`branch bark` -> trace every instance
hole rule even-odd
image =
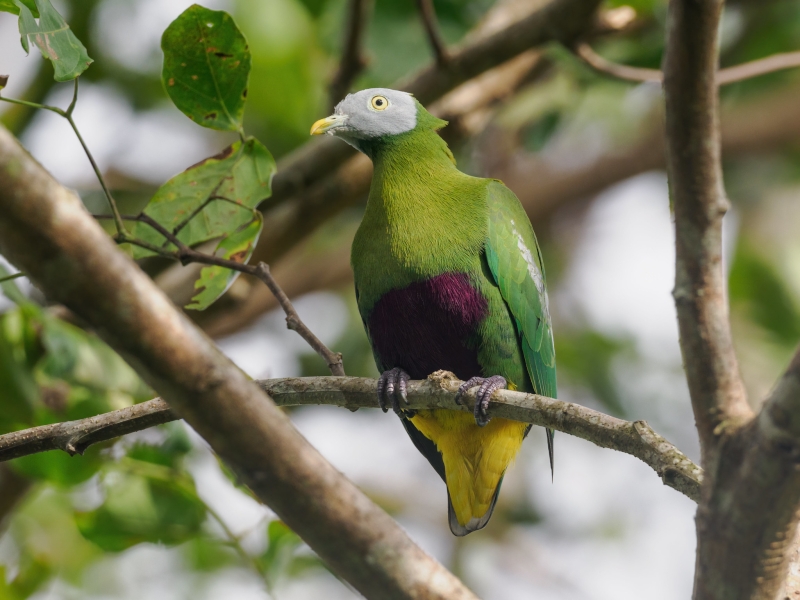
[[[698,540],[694,600],[773,600],[786,579],[789,563],[794,554],[800,504],[800,400],[800,350],[756,418],[748,405],[732,345],[722,264],[721,225],[727,205],[721,175],[717,86],[717,35],[722,4],[721,0],[673,0],[669,7],[667,49],[664,69],[668,171],[675,210],[677,259],[675,297],[686,373],[701,443],[703,466],[707,470],[696,520]]]
[[[800,503],[800,472],[797,465],[800,461],[800,350],[775,388],[757,417],[736,431],[723,436],[718,459],[708,477],[711,489],[705,488],[697,517],[698,549],[694,599],[701,600],[775,599],[780,588],[800,588],[800,579],[789,571],[790,561],[797,568],[798,540],[796,536]]]
[[[214,449],[237,472],[241,479],[317,552],[331,568],[367,597],[399,599],[475,599],[459,580],[416,546],[395,522],[328,463],[302,437],[279,408],[175,309],[147,276],[121,252],[85,210],[79,199],[52,179],[5,129],[0,128],[0,252],[24,272],[52,299],[71,309],[127,360]]]
[[[536,395],[500,389],[493,397],[489,411],[489,416],[511,419],[553,429],[582,438],[604,448],[609,448],[632,455],[653,468],[665,484],[698,502],[702,475],[702,470],[643,421],[628,422],[576,404]],[[158,399],[82,420],[43,426],[0,436],[0,462],[47,450],[58,449],[74,454],[80,453],[93,444],[179,418],[162,399]],[[353,409],[378,407],[376,392],[377,380],[351,377],[309,377],[264,380],[256,382],[278,406],[330,405]],[[475,400],[475,389],[464,396],[465,405],[456,404],[455,398],[460,382],[450,373],[438,371],[424,381],[413,381],[408,384],[408,408],[415,410],[444,408],[452,410],[471,411]]]
[[[706,467],[720,433],[719,426],[752,418],[733,347],[727,308],[726,286],[722,266],[722,219],[728,207],[722,181],[716,76],[718,59],[717,48],[717,30],[723,3],[719,0],[676,0],[670,3],[664,74],[665,73],[667,166],[675,212],[676,232],[676,282],[673,294],[677,309],[682,353],[693,407],[701,442],[702,464]]]

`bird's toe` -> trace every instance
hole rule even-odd
[[[391,404],[393,411],[399,414],[402,409],[400,405],[400,400],[407,404],[407,383],[411,377],[402,369],[397,367],[386,371],[379,378],[377,387],[378,403],[383,412],[388,412],[388,404]]]
[[[480,387],[476,395],[476,400],[474,410],[474,414],[477,426],[484,427],[490,420],[487,413],[489,404],[492,396],[494,392],[500,389],[504,389],[507,385],[507,380],[501,376],[497,375],[485,379],[481,382]]]

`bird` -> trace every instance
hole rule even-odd
[[[487,416],[492,393],[503,388],[556,397],[555,351],[542,255],[532,226],[516,195],[499,180],[471,176],[459,171],[451,150],[437,132],[448,123],[434,116],[410,93],[384,88],[373,88],[346,95],[331,115],[313,123],[311,135],[333,135],[372,159],[374,170],[365,211],[350,250],[357,304],[379,372],[378,403],[386,413],[390,404],[414,444],[446,484],[448,495],[448,521],[452,534],[461,537],[484,527],[491,517],[506,470],[516,456],[531,425]],[[451,371],[462,381],[455,398],[460,404],[466,391],[478,387],[473,413],[455,410],[407,410],[407,381],[423,379],[437,370]],[[553,466],[553,430],[546,430],[551,470]]]

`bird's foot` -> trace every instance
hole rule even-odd
[[[407,393],[407,383],[410,379],[410,375],[400,368],[394,368],[383,373],[378,380],[377,390],[378,402],[380,407],[384,413],[388,412],[387,403],[390,403],[395,413],[399,414],[401,410],[399,399],[402,399],[405,404],[408,404]]]
[[[474,410],[474,414],[477,426],[484,427],[490,420],[487,414],[488,407],[491,397],[495,391],[506,388],[508,382],[503,376],[497,375],[488,378],[476,377],[471,378],[460,386],[457,392],[455,399],[457,403],[461,404],[461,396],[474,387],[480,386],[476,394],[476,400]]]

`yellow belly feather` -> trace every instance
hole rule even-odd
[[[464,526],[473,518],[481,518],[488,511],[495,491],[505,471],[520,449],[527,424],[498,418],[493,419],[484,427],[478,427],[471,413],[449,410],[422,410],[411,418],[412,423],[421,433],[434,442],[442,456],[445,467],[446,482],[458,523]]]

